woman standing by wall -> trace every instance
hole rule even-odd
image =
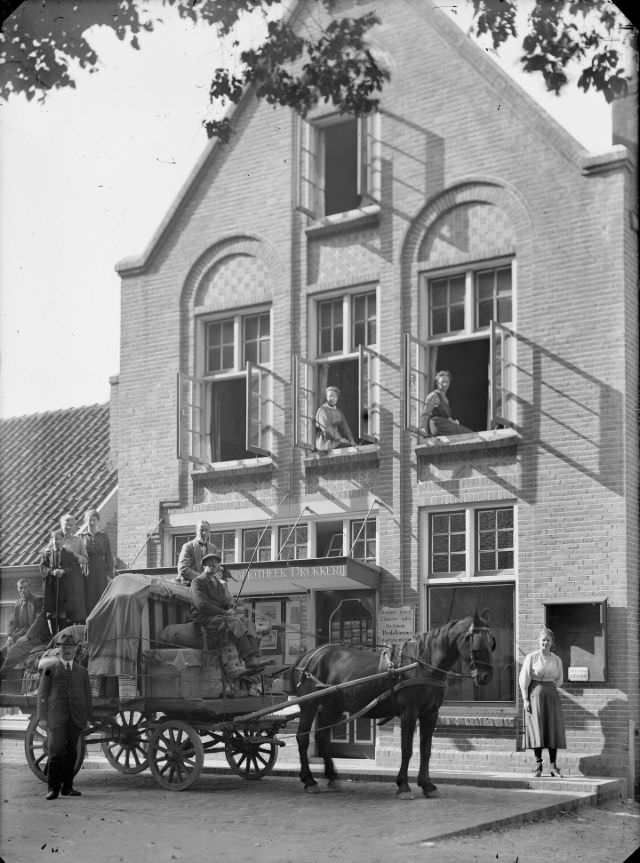
[[[542,749],[547,748],[549,752],[550,768],[550,776],[561,776],[556,760],[557,749],[566,747],[564,720],[557,688],[563,681],[562,662],[556,654],[551,652],[553,641],[553,632],[546,627],[542,627],[539,636],[539,649],[526,656],[519,677],[519,682],[525,709],[526,747],[533,749],[536,760],[535,776],[542,776]]]
[[[87,593],[87,614],[93,609],[113,575],[113,559],[108,535],[99,529],[100,516],[96,509],[88,509],[85,513],[85,521],[78,535],[82,540],[84,545],[84,551],[88,558]]]

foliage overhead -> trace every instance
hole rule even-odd
[[[44,99],[49,92],[64,87],[74,87],[76,66],[92,72],[99,69],[99,58],[87,37],[89,28],[96,25],[111,28],[118,38],[139,50],[141,33],[151,33],[161,22],[162,7],[173,7],[182,18],[213,25],[219,37],[234,39],[234,28],[245,15],[263,15],[266,35],[259,47],[240,51],[238,69],[217,68],[212,75],[210,98],[213,105],[237,104],[248,86],[253,86],[256,96],[273,105],[289,106],[304,116],[319,101],[329,102],[342,112],[361,114],[374,110],[390,70],[370,39],[381,18],[372,11],[357,17],[338,17],[334,14],[337,0],[307,0],[325,8],[324,25],[312,18],[316,30],[307,27],[302,34],[292,18],[266,18],[280,0],[24,0],[0,0],[0,12],[3,22],[0,34],[0,96],[5,99],[18,94]],[[516,30],[518,0],[465,0],[473,5],[473,35],[490,39],[495,50],[511,39],[521,39],[521,62],[525,72],[542,74],[547,89],[559,94],[568,82],[567,67],[578,63],[581,72],[576,85],[586,92],[593,88],[610,101],[625,92],[635,70],[624,67],[624,49],[628,45],[637,50],[637,30],[625,22],[618,7],[609,0],[535,0],[524,35]],[[226,141],[232,131],[229,119],[203,121],[208,135]],[[384,2],[379,3],[380,16],[384,17]]]

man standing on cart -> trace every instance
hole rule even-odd
[[[59,795],[77,797],[82,793],[73,788],[74,769],[79,736],[91,718],[91,694],[87,670],[76,659],[77,642],[71,632],[62,632],[55,638],[60,650],[60,659],[53,664],[45,666],[39,686],[37,701],[37,713],[40,726],[47,731],[49,760],[48,765],[48,787],[47,800],[56,799]]]
[[[237,670],[242,673],[245,669],[252,672],[258,671],[267,664],[259,659],[259,643],[255,627],[249,618],[235,610],[233,600],[226,581],[226,577],[231,577],[221,565],[221,557],[214,545],[214,549],[202,558],[204,573],[196,576],[191,583],[192,601],[191,618],[195,623],[204,628],[211,643],[219,643],[230,637],[237,647],[242,666]]]
[[[187,542],[182,546],[177,565],[178,571],[177,582],[189,586],[195,577],[203,573],[203,559],[206,554],[217,551],[216,546],[210,542],[210,524],[205,520],[200,520],[196,527],[196,535],[194,539]]]

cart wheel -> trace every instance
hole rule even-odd
[[[279,746],[267,730],[240,730],[236,729],[228,736],[225,748],[225,753],[228,763],[235,773],[248,780],[257,780],[271,772],[277,760]]]
[[[25,735],[24,744],[26,759],[29,767],[35,776],[43,782],[47,782],[48,764],[48,748],[47,733],[39,724],[36,715],[31,715]],[[86,753],[86,746],[84,737],[80,735],[77,746],[76,758],[74,766],[74,776],[80,770]]]
[[[138,711],[124,709],[120,711],[110,719],[112,739],[100,743],[103,753],[109,762],[115,769],[124,774],[138,774],[148,767],[147,753],[150,735],[149,718]]]
[[[167,790],[178,791],[186,790],[197,780],[203,767],[204,753],[202,742],[196,731],[185,722],[178,720],[166,720],[157,726],[151,735],[147,755],[151,772],[158,783]]]

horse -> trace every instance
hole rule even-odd
[[[296,736],[300,760],[300,778],[306,792],[316,792],[320,790],[311,772],[308,759],[309,734],[317,716],[316,736],[318,752],[324,763],[324,774],[330,790],[340,790],[339,778],[328,748],[330,728],[361,716],[378,719],[380,725],[396,716],[401,719],[401,766],[396,777],[397,795],[402,798],[412,798],[408,777],[408,766],[412,755],[415,726],[420,722],[420,764],[417,782],[425,797],[436,796],[437,788],[428,777],[432,738],[445,692],[446,676],[459,657],[468,663],[475,685],[487,685],[493,677],[492,657],[496,644],[489,627],[488,615],[482,616],[476,613],[433,629],[402,645],[398,671],[387,663],[388,674],[381,674],[381,655],[373,650],[328,644],[305,653],[291,670],[291,684],[297,697],[310,696],[301,700],[299,722]],[[343,689],[334,686],[367,677],[375,678]]]

